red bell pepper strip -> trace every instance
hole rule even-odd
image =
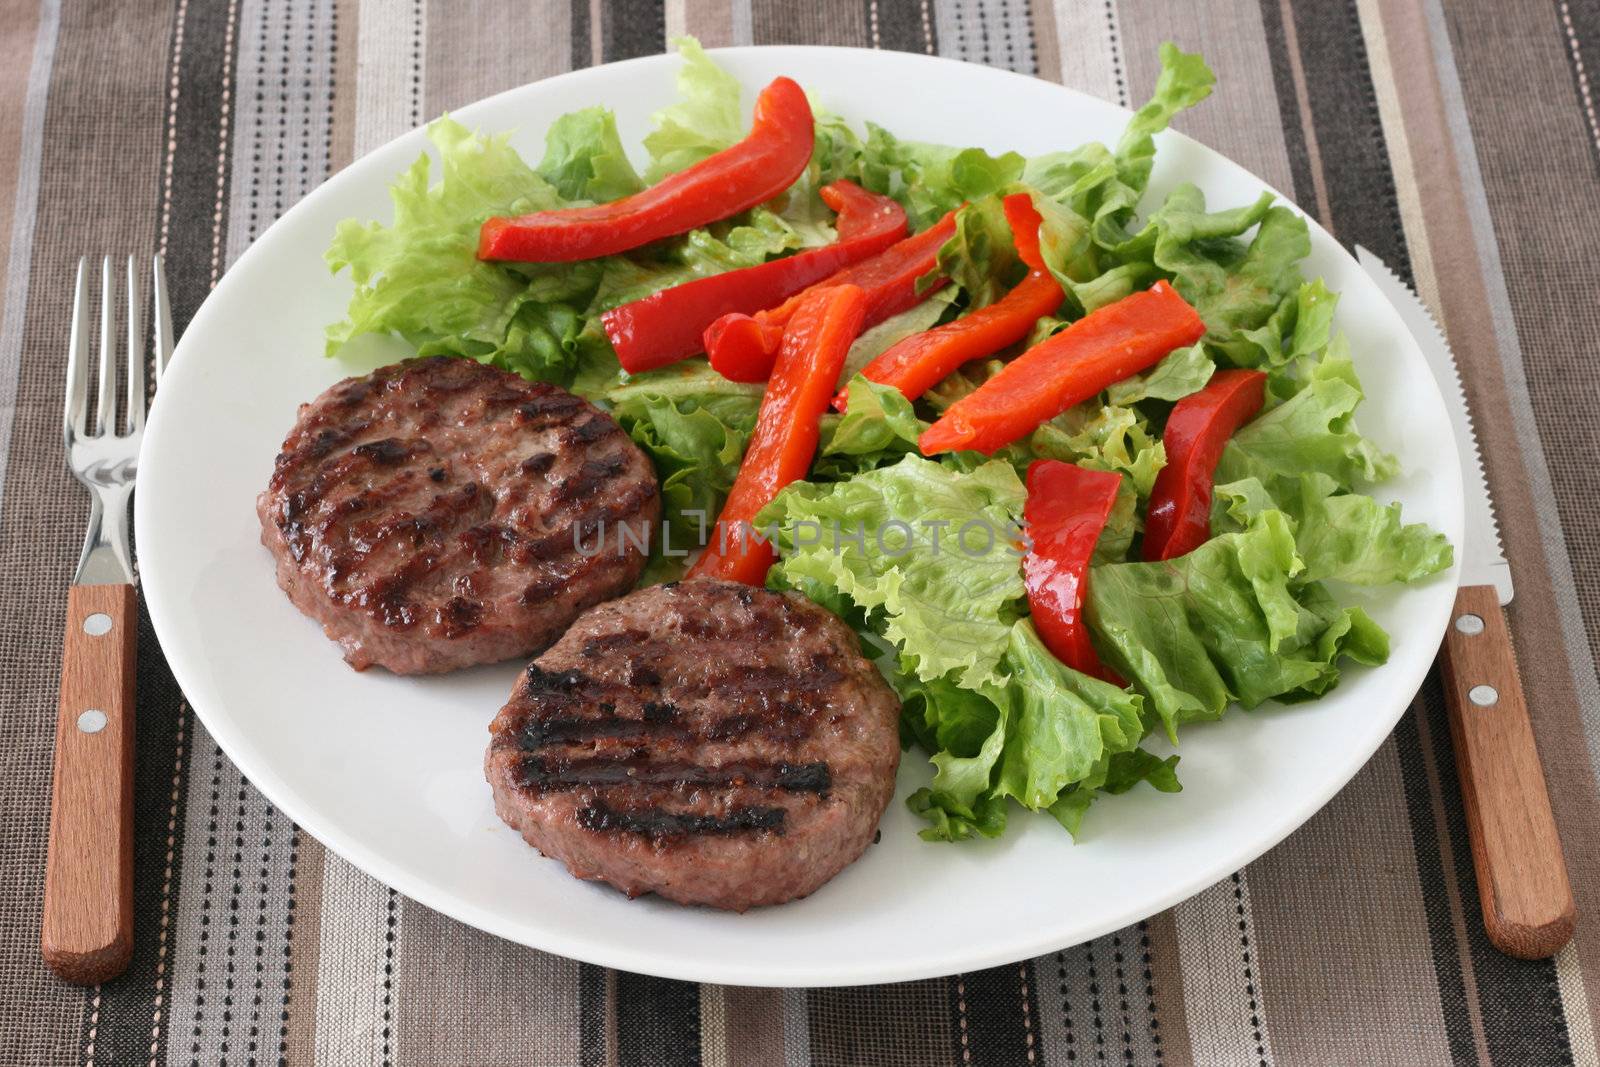
[[[1042,256],[1039,233],[1043,218],[1034,206],[1031,195],[1026,193],[1016,193],[1003,198],[1002,207],[1013,235],[1013,242],[1019,258],[1033,271],[1048,271]]]
[[[991,355],[1023,339],[1040,317],[1057,309],[1063,296],[1060,286],[1048,273],[1034,271],[1000,300],[945,324],[901,340],[870,362],[861,373],[869,380],[899,389],[908,399],[915,400],[966,362]],[[845,410],[846,393],[840,392],[833,404],[841,412]]]
[[[1179,400],[1170,414],[1162,435],[1167,461],[1154,482],[1147,515],[1142,551],[1147,561],[1167,560],[1189,553],[1209,539],[1215,468],[1231,435],[1258,412],[1264,404],[1266,375],[1259,371],[1232,369],[1216,371],[1203,389]]]
[[[1032,621],[1042,641],[1060,661],[1078,671],[1120,685],[1125,683],[1101,663],[1092,645],[1084,614],[1090,560],[1117,496],[1122,476],[1114,472],[1090,470],[1057,460],[1037,460],[1029,466],[1024,518],[1029,544],[1022,565]]]
[[[988,356],[1024,338],[1037,320],[1058,308],[1063,295],[1059,285],[1047,271],[1040,253],[1039,230],[1042,221],[1028,193],[1007,195],[1003,204],[1019,257],[1031,268],[1030,274],[1001,300],[941,326],[903,339],[875,358],[861,371],[868,380],[898,388],[908,399],[914,400],[966,362]],[[846,411],[847,395],[843,390],[834,398],[834,408]]]
[[[778,195],[796,180],[811,158],[814,140],[813,115],[803,90],[790,78],[778,77],[757,98],[751,132],[744,140],[638,193],[606,204],[536,213],[513,218],[491,218],[480,228],[479,259],[531,262],[560,262],[596,258],[632,249],[734,215]]]
[[[625,371],[636,373],[661,367],[701,352],[705,329],[718,318],[729,313],[754,313],[772,306],[848,266],[884,250],[907,235],[906,212],[893,199],[865,191],[852,182],[840,180],[820,189],[821,198],[838,213],[836,223],[838,240],[831,244],[753,266],[689,281],[606,311],[599,317]]]
[[[770,544],[757,540],[749,524],[784,486],[807,475],[818,444],[820,415],[825,411],[849,349],[861,329],[868,301],[858,286],[846,285],[808,290],[785,329],[780,350],[760,406],[756,426],[710,543],[688,573],[688,577],[712,576],[761,586],[775,556]]]
[[[1173,350],[1200,340],[1206,326],[1196,311],[1166,282],[1158,282],[1148,291],[1134,293],[1093,312],[1020,355],[972,393],[954,403],[918,440],[923,455],[970,448],[988,454],[1034,431],[1041,424],[1114,383],[1151,366]]]
[[[917,293],[916,281],[936,268],[939,248],[955,233],[954,211],[929,229],[898,242],[869,259],[845,268],[816,286],[854,285],[862,289],[867,303],[863,329],[910,308],[947,280],[939,277],[930,289]],[[726,314],[708,326],[704,336],[705,349],[714,369],[732,381],[763,382],[771,372],[786,324],[807,294],[802,292],[779,306],[753,314]]]

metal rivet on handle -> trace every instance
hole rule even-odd
[[[113,622],[110,616],[104,613],[95,612],[89,615],[83,621],[83,631],[92,636],[101,636],[112,630]]]
[[[1471,636],[1482,633],[1485,627],[1483,619],[1475,614],[1467,613],[1458,617],[1455,622],[1456,629],[1463,634]]]
[[[95,733],[104,729],[107,724],[107,716],[103,711],[96,709],[90,709],[81,713],[77,720],[79,730],[86,733]]]
[[[1476,705],[1484,707],[1492,706],[1497,703],[1499,695],[1494,687],[1487,685],[1479,685],[1471,688],[1467,694],[1470,701]]]

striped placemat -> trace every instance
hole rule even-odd
[[[4,774],[0,774],[0,1063],[604,1064],[1593,1063],[1600,976],[1600,687],[1600,547],[1593,510],[1600,493],[1600,310],[1593,263],[1600,246],[1600,131],[1592,79],[1600,67],[1600,6],[1586,0],[1215,0],[821,0],[555,0],[457,5],[438,0],[127,0],[114,4],[0,0],[0,672]],[[1180,125],[1290,194],[1345,243],[1361,243],[1406,272],[1447,326],[1473,401],[1517,583],[1512,620],[1581,915],[1577,940],[1554,961],[1524,963],[1496,954],[1484,940],[1439,686],[1431,679],[1389,742],[1328,809],[1260,861],[1169,912],[1066,952],[943,980],[843,990],[756,990],[684,984],[613,972],[505,944],[425,910],[352,869],[274,810],[219,752],[175,689],[149,629],[141,635],[136,960],[125,978],[88,992],[58,984],[36,957],[62,598],[81,535],[85,502],[59,457],[61,363],[71,265],[83,250],[165,253],[182,324],[233,259],[280,213],[349,160],[430,116],[507,87],[588,65],[659,51],[681,31],[707,43],[827,43],[927,51],[1040,75],[1125,104],[1148,93],[1161,40],[1201,50],[1220,74],[1219,92]]]

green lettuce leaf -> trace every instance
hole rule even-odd
[[[994,678],[1023,590],[1019,557],[1014,548],[1025,491],[1013,468],[1002,462],[985,463],[966,475],[910,453],[896,463],[833,484],[794,483],[757,517],[763,531],[773,528],[780,556],[768,583],[798,589],[822,603],[849,602],[871,619],[873,628],[895,646],[917,677],[928,680],[950,675],[969,688]]]
[[[670,174],[684,169],[742,140],[748,132],[740,110],[741,89],[738,80],[709,58],[697,40],[691,37],[679,37],[671,41],[684,61],[677,76],[678,102],[654,115],[655,128],[643,140],[651,161],[646,176],[651,185]]]
[[[1153,166],[1155,134],[1165,130],[1176,115],[1208,98],[1215,83],[1215,77],[1200,54],[1184,53],[1170,42],[1160,45],[1159,56],[1161,71],[1151,99],[1136,112],[1124,132],[1115,153],[1118,177],[1126,186],[1142,191],[1146,186]]]
[[[864,331],[852,345],[846,357],[840,380],[846,382],[879,355],[906,337],[931,329],[940,322],[958,295],[958,289],[945,285],[905,311],[891,317]]]
[[[620,143],[613,113],[607,108],[596,106],[563,115],[552,124],[546,134],[546,153],[538,168],[538,174],[551,184],[562,198],[571,201],[611,201],[638,191],[644,187]]]
[[[1308,581],[1337,580],[1366,585],[1414,581],[1448,568],[1453,560],[1453,548],[1445,537],[1424,524],[1403,524],[1399,504],[1385,506],[1367,495],[1338,492],[1338,485],[1326,475],[1313,473],[1279,480],[1281,498],[1272,496],[1257,478],[1216,486],[1213,530],[1229,523],[1242,528],[1264,510],[1279,508],[1293,520],[1296,549],[1305,566],[1300,578]]]
[[[1302,474],[1322,474],[1331,479],[1343,491],[1359,484],[1381,482],[1397,471],[1397,461],[1358,433],[1354,423],[1354,411],[1364,397],[1351,361],[1334,347],[1310,367],[1307,379],[1293,396],[1255,418],[1236,432],[1226,447],[1214,475],[1218,484],[1255,478],[1276,496],[1279,478],[1297,479]]]
[[[524,163],[504,136],[477,136],[450,118],[439,118],[427,130],[438,159],[441,180],[432,183],[433,160],[425,153],[392,184],[393,223],[341,221],[325,257],[333,272],[348,270],[356,286],[345,320],[327,328],[327,352],[334,356],[353,338],[367,334],[398,336],[420,353],[469,356],[538,378],[562,378],[570,369],[581,324],[579,314],[597,283],[600,269],[594,264],[562,265],[562,270],[535,270],[533,278],[506,266],[477,260],[478,227],[490,215],[551,209],[564,203],[556,188]]]
[[[1112,471],[1126,475],[1141,500],[1149,496],[1156,477],[1166,462],[1164,446],[1150,431],[1147,420],[1135,408],[1115,405],[1099,406],[1087,401],[1043,425],[1028,439],[1028,451],[1018,459],[1023,463],[1034,457],[1056,459],[1074,463],[1089,469]]]
[[[1025,272],[1016,253],[1013,238],[998,196],[991,195],[968,203],[957,212],[955,232],[938,252],[939,271],[949,277],[952,283],[966,294],[967,306],[972,309],[981,308],[1003,297]]]
[[[1279,511],[1259,512],[1244,530],[1217,536],[1186,556],[1164,562],[1115,564],[1091,567],[1086,614],[1102,656],[1145,695],[1173,742],[1180,723],[1220,717],[1232,699],[1250,709],[1271,698],[1294,699],[1323,692],[1336,682],[1340,655],[1371,665],[1387,658],[1387,638],[1359,608],[1340,609],[1320,584],[1303,582],[1304,565],[1297,553],[1291,520]]]
[[[1129,406],[1148,399],[1176,401],[1203,388],[1215,370],[1215,365],[1200,343],[1174,351],[1149,370],[1115,383],[1106,390],[1106,403],[1115,406]]]
[[[1297,263],[1310,253],[1309,236],[1304,219],[1287,208],[1272,206],[1273,194],[1264,192],[1253,205],[1208,213],[1202,191],[1187,182],[1174,188],[1138,234],[1116,250],[1131,261],[1150,263],[1172,279],[1176,289],[1193,305],[1207,324],[1208,336],[1226,339],[1236,331],[1260,327],[1277,310],[1285,295],[1297,290],[1302,282]],[[1238,239],[1252,228],[1256,230],[1248,243]]]
[[[1021,619],[1012,626],[1003,663],[1004,679],[973,690],[942,681],[916,684],[902,714],[913,721],[912,732],[929,749],[936,772],[932,784],[909,799],[910,807],[932,824],[921,833],[928,840],[958,840],[976,833],[993,836],[1005,827],[1005,799],[1012,798],[1027,809],[1061,815],[1057,807],[1071,791],[1087,795],[1106,784],[1115,765],[1119,790],[1132,786],[1131,768],[1117,759],[1134,753],[1144,732],[1141,697],[1066,667],[1043,646],[1029,621]]]
[[[841,480],[867,469],[883,466],[917,450],[917,439],[927,426],[916,414],[911,403],[896,388],[875,383],[856,374],[847,386],[847,406],[845,414],[824,416],[821,425],[817,460],[813,467],[812,480]]]
[[[672,577],[685,560],[679,553],[702,546],[732,485],[755,421],[762,391],[761,385],[730,382],[697,359],[631,377],[628,381],[614,385],[603,395],[621,425],[651,458],[661,481],[664,541],[653,546],[656,560],[649,577]]]
[[[1241,330],[1231,337],[1213,340],[1212,345],[1234,366],[1272,370],[1304,357],[1310,357],[1328,347],[1332,332],[1332,320],[1338,297],[1327,289],[1320,278],[1302,285],[1293,293],[1284,297],[1264,324],[1256,328]]]
[[[960,148],[899,140],[887,130],[868,122],[868,136],[855,163],[855,174],[865,188],[894,197],[906,208],[913,232],[923,230],[960,205],[1001,191],[1021,177],[1025,163],[1023,156],[1011,151],[994,157],[978,148]]]

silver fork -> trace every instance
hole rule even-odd
[[[87,532],[74,581],[68,592],[41,943],[42,957],[64,980],[94,985],[124,971],[132,953],[132,803],[135,659],[138,615],[128,531],[128,504],[134,485],[146,407],[144,333],[140,320],[141,290],[135,258],[126,261],[126,416],[119,421],[113,259],[102,260],[97,402],[92,425],[88,400],[90,302],[88,296],[89,259],[79,261],[67,365],[64,440],[69,470],[90,491],[91,503]],[[173,334],[162,260],[152,259],[156,383],[173,351]]]

